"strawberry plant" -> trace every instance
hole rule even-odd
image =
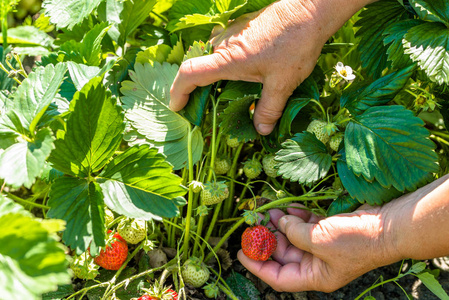
[[[1,43],[0,54],[0,279],[0,295],[6,299],[72,299],[86,297],[98,299],[127,299],[143,297],[182,298],[194,290],[212,297],[224,292],[229,298],[248,297],[260,298],[257,290],[238,273],[230,272],[226,263],[233,260],[245,222],[255,224],[258,214],[273,208],[284,209],[291,203],[302,203],[306,209],[323,216],[353,211],[363,204],[381,205],[449,173],[449,85],[448,2],[441,0],[379,1],[368,6],[346,23],[325,45],[314,71],[290,96],[281,117],[270,135],[261,137],[253,126],[253,114],[262,93],[261,83],[223,80],[194,90],[186,107],[178,113],[169,109],[170,89],[181,64],[188,59],[211,54],[213,50],[208,40],[215,25],[226,29],[230,20],[266,7],[273,0],[176,0],[92,0],[42,1],[40,9],[25,1],[3,0],[0,4]],[[244,232],[243,247],[249,257],[265,260],[274,252],[276,240],[266,227],[254,226]],[[255,256],[253,238],[245,235],[256,230],[263,230],[271,248]],[[446,294],[431,273],[414,271],[405,274],[419,274],[437,295]],[[37,15],[21,18],[21,8]],[[117,237],[108,240],[109,230]],[[15,23],[7,21],[15,13]]]

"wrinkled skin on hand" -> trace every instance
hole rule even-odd
[[[312,5],[295,7],[287,1],[279,1],[260,11],[245,15],[237,19],[225,30],[214,30],[212,41],[214,48],[214,53],[208,56],[189,59],[182,64],[172,86],[170,108],[175,111],[182,109],[186,104],[190,93],[198,86],[205,86],[220,80],[239,80],[253,82],[261,82],[263,86],[262,96],[257,105],[253,119],[257,130],[262,134],[267,134],[271,132],[276,122],[280,117],[287,100],[295,88],[312,72],[323,46],[329,35],[322,32],[322,28],[316,24]]]
[[[270,261],[263,262],[251,260],[240,251],[238,257],[242,264],[250,271],[278,291],[292,292],[314,290],[330,292],[341,287],[370,270],[408,258],[420,260],[449,255],[449,244],[446,239],[449,228],[449,174],[411,193],[407,194],[380,207],[363,206],[353,213],[341,214],[326,218],[319,217],[303,209],[298,203],[296,208],[287,208],[287,214],[277,209],[270,211],[271,222],[267,225],[280,230],[276,231],[278,246]]]

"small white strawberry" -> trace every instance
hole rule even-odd
[[[225,157],[217,157],[215,160],[214,166],[214,170],[217,175],[221,175],[225,174],[229,171],[231,167],[231,163],[229,158]]]
[[[330,137],[329,145],[332,150],[336,152],[338,151],[340,144],[343,140],[344,136],[344,133],[340,132],[335,134]]]
[[[135,219],[126,218],[121,221],[117,227],[117,231],[122,238],[127,242],[131,244],[136,244],[143,240],[147,236],[146,222],[145,220]]]
[[[85,280],[91,280],[95,278],[99,274],[98,270],[100,266],[94,263],[94,259],[89,255],[85,252],[78,256],[75,255],[71,263],[70,262],[70,267],[72,270],[76,278],[82,279]]]
[[[186,283],[191,285],[196,288],[203,286],[207,281],[209,279],[210,273],[208,269],[204,263],[200,259],[196,257],[191,257],[185,261],[182,267],[181,272],[183,278]]]
[[[315,134],[315,135],[319,141],[320,140],[323,144],[327,144],[329,140],[329,135],[326,131],[325,129],[328,125],[328,122],[321,120],[315,119],[317,120],[314,120],[308,125],[307,130],[309,132]]]
[[[277,172],[276,163],[274,154],[267,154],[269,155],[265,155],[262,160],[263,169],[267,176],[274,178],[278,177]]]
[[[232,139],[230,135],[228,135],[227,138],[226,142],[229,147],[233,148],[237,148],[240,144],[240,143],[237,137],[233,138]]]
[[[243,170],[248,179],[254,179],[259,176],[262,171],[262,164],[256,159],[249,159],[244,163]]]

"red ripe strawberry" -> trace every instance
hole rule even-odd
[[[242,240],[241,244],[243,252],[246,256],[254,260],[261,261],[266,261],[273,253],[276,250],[277,244],[276,236],[266,227],[262,225],[258,225],[251,227],[247,228],[242,235]]]
[[[159,300],[159,298],[157,297],[152,296],[148,295],[147,296],[146,294],[138,298],[138,300]]]
[[[113,236],[113,240],[110,244],[106,246],[106,248],[101,250],[99,255],[94,258],[94,262],[100,266],[108,270],[118,270],[126,260],[128,253],[128,247],[126,242],[117,232]]]

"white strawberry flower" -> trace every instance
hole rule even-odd
[[[338,62],[335,68],[339,76],[346,80],[346,81],[350,81],[355,79],[355,76],[351,67],[349,66],[345,66],[342,62]]]

